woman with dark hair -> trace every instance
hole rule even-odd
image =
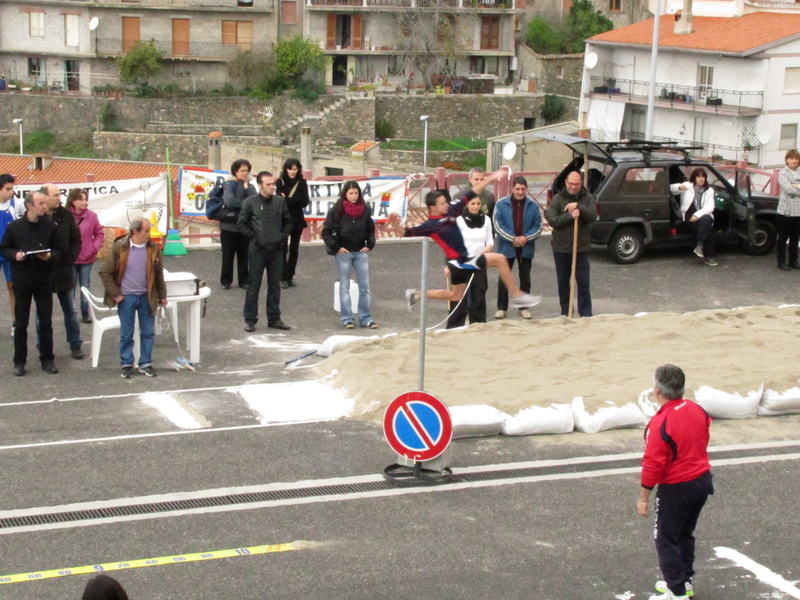
[[[89,580],[85,588],[82,596],[82,600],[129,600],[127,594],[119,582],[111,577],[104,574],[101,574]]]
[[[368,261],[368,253],[375,247],[375,232],[370,206],[365,203],[359,184],[352,180],[344,183],[338,200],[328,212],[322,231],[322,237],[330,253],[334,254],[339,276],[339,296],[342,322],[347,329],[354,329],[354,323],[350,293],[350,281],[351,271],[355,271],[359,288],[358,315],[360,326],[375,329],[379,326],[371,318]]]
[[[233,263],[236,258],[238,284],[240,288],[246,288],[248,283],[248,259],[249,239],[240,232],[237,225],[238,218],[244,198],[257,194],[257,189],[250,181],[252,166],[250,162],[244,159],[238,159],[231,164],[231,177],[223,183],[223,202],[225,207],[234,210],[235,216],[226,221],[220,221],[219,225],[222,250],[222,262],[220,280],[222,289],[229,290],[233,280]]]
[[[669,187],[672,194],[681,194],[680,209],[683,220],[687,223],[691,231],[697,238],[698,242],[693,252],[703,260],[707,266],[715,266],[719,264],[713,259],[714,249],[713,212],[715,208],[715,194],[713,189],[709,186],[706,171],[702,168],[695,168],[692,172],[688,182],[674,183]]]
[[[303,176],[301,163],[296,158],[288,158],[284,163],[281,174],[276,182],[275,193],[284,197],[292,220],[292,230],[288,240],[284,245],[284,265],[281,284],[284,289],[295,285],[293,281],[298,260],[300,242],[303,229],[307,227],[304,215],[304,209],[308,206],[310,201],[307,183]]]
[[[80,231],[81,237],[81,249],[74,265],[75,291],[79,295],[82,318],[83,323],[92,323],[89,313],[89,305],[87,300],[80,291],[81,287],[90,288],[90,274],[98,253],[103,246],[104,240],[104,232],[97,215],[94,211],[88,209],[88,192],[78,188],[74,188],[69,191],[66,206],[71,212]]]
[[[800,153],[795,149],[790,149],[785,156],[785,166],[778,175],[778,182],[780,189],[779,203],[777,208],[778,218],[777,260],[779,269],[787,271],[791,268],[800,269],[800,263],[798,263],[798,244],[800,240],[800,171],[798,167],[800,163]],[[786,260],[786,249],[788,241],[788,267]]]

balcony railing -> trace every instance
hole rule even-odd
[[[695,108],[701,106],[728,113],[756,113],[763,110],[764,91],[747,91],[741,92],[702,86],[691,86],[661,83],[656,83],[655,97],[657,102],[662,103],[666,102],[677,108]],[[633,99],[647,99],[649,91],[649,81],[644,81],[596,77],[590,77],[590,91],[595,94],[606,94],[617,97],[621,96]]]
[[[155,40],[153,43],[165,58],[190,59],[212,59],[232,60],[241,52],[261,45],[259,44],[250,44],[234,45],[211,42],[179,42]],[[96,53],[100,55],[116,56],[123,54],[136,44],[136,40],[108,39],[97,38],[96,43]]]
[[[726,161],[734,163],[744,159],[752,164],[758,164],[760,160],[761,146],[734,146],[691,140],[659,136],[652,136],[653,141],[675,142],[682,146],[695,146],[701,149],[690,151],[690,155],[699,158],[709,158],[716,162]],[[644,139],[644,132],[620,131],[620,139]]]
[[[514,0],[310,0],[310,6],[338,6],[351,7],[355,6],[368,7],[401,7],[438,8],[436,7],[471,9],[477,8],[492,9],[514,9]]]

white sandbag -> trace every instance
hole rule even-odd
[[[515,417],[506,414],[501,431],[502,435],[517,436],[543,434],[550,434],[571,433],[574,428],[574,418],[570,405],[562,405],[554,404],[549,407],[534,406],[521,410]]]
[[[641,409],[633,403],[627,403],[622,406],[610,406],[601,408],[591,415],[586,411],[582,396],[572,399],[571,407],[574,417],[576,430],[586,433],[595,433],[606,430],[620,428],[628,428],[645,427],[647,419]]]
[[[639,394],[637,400],[637,404],[647,419],[651,419],[657,412],[659,408],[658,403],[650,400],[650,397],[653,392],[653,388],[648,388]]]
[[[459,439],[473,437],[495,436],[500,433],[503,423],[505,414],[496,408],[486,405],[477,405],[475,406],[459,406],[449,407],[453,426],[453,439]]]
[[[356,341],[365,339],[364,337],[349,335],[334,335],[327,338],[321,345],[317,351],[318,356],[329,357],[334,353],[340,351],[350,344]]]
[[[800,413],[800,388],[795,387],[782,392],[777,392],[769,389],[764,391],[760,402],[757,409],[757,416],[774,416],[786,414]]]
[[[756,418],[758,406],[763,394],[763,384],[759,389],[748,393],[744,398],[738,393],[731,394],[706,386],[701,386],[695,393],[695,402],[701,406],[712,418],[731,419]]]

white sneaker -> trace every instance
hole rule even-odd
[[[695,255],[696,255],[701,258],[704,258],[702,243],[698,243],[694,250]]]
[[[688,595],[675,596],[669,589],[665,593],[661,594],[651,595],[648,600],[688,600]]]
[[[495,318],[496,320],[500,320],[505,319],[506,315],[506,311],[502,310],[497,310],[495,314]]]
[[[518,308],[528,308],[537,305],[541,302],[542,298],[541,296],[533,296],[529,294],[523,293],[521,295],[514,298],[510,298],[509,303],[511,307]]]
[[[657,580],[654,587],[657,592],[664,593],[669,591],[666,582],[663,580]],[[686,593],[686,597],[693,597],[694,595],[693,588],[691,582],[687,582],[685,585]]]
[[[532,317],[530,312],[526,309],[520,309],[519,312],[521,318],[523,319],[530,320]]]
[[[407,289],[405,292],[405,297],[407,302],[408,310],[411,311],[414,305],[419,302],[419,297],[417,296],[418,290],[414,289]]]

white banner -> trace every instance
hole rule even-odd
[[[84,183],[57,184],[62,193],[62,204],[66,205],[66,199],[70,189],[79,188],[87,191],[89,196],[89,208],[97,213],[100,223],[105,227],[118,227],[127,229],[132,219],[143,216],[150,220],[152,213],[155,212],[159,231],[166,235],[169,227],[167,211],[167,182],[165,177]],[[15,185],[14,194],[17,199],[15,202],[21,205],[24,192],[38,190],[41,185]]]
[[[386,176],[357,181],[367,203],[371,206],[373,218],[377,221],[386,222],[390,213],[404,214],[407,200],[407,177]],[[207,195],[216,183],[226,179],[228,172],[199,169],[182,169],[180,179],[180,200],[181,214],[189,216],[205,216],[205,202]],[[310,221],[322,221],[338,198],[344,181],[308,181],[310,204],[304,211],[306,219]]]

